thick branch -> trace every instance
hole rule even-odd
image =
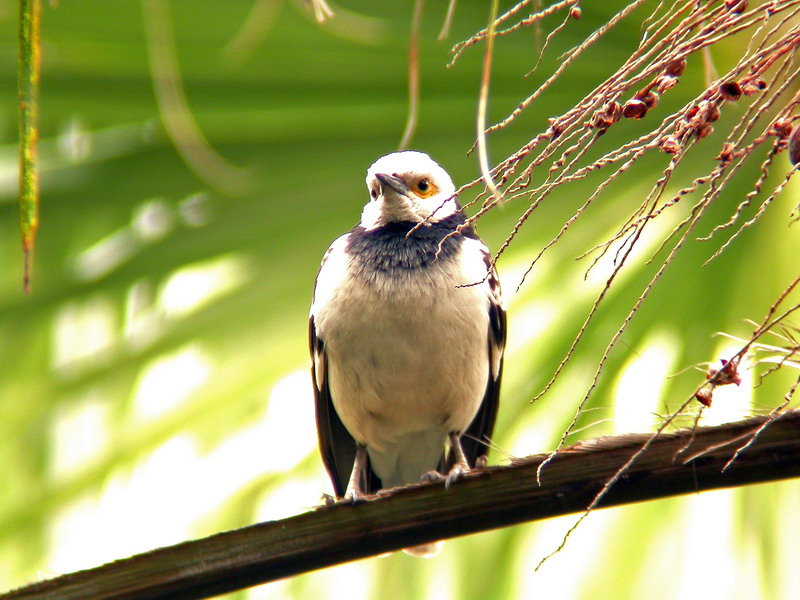
[[[601,439],[561,451],[545,468],[539,485],[535,471],[546,455],[531,456],[507,466],[490,467],[469,476],[447,491],[442,485],[410,486],[384,497],[356,505],[338,504],[279,521],[268,522],[149,552],[92,569],[37,583],[0,596],[0,600],[58,598],[62,600],[91,598],[123,600],[204,598],[328,566],[428,542],[584,510],[604,484],[651,436],[640,434]],[[746,444],[769,417],[759,417],[732,424],[660,436],[609,491],[600,505],[604,507],[676,495],[800,476],[800,410],[778,415],[723,473],[723,467],[737,449]]]

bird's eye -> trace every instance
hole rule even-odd
[[[372,198],[375,199],[378,197],[378,192],[376,188],[372,188],[370,192]]]
[[[415,184],[414,189],[415,193],[421,198],[425,198],[429,197],[433,195],[438,191],[436,187],[430,180],[426,178],[422,178]]]

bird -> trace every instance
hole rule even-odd
[[[315,283],[309,322],[309,336],[319,449],[337,499],[356,503],[380,491],[423,481],[444,481],[448,488],[474,468],[484,466],[497,415],[506,335],[506,314],[497,273],[490,252],[469,224],[455,196],[456,189],[448,173],[424,152],[402,151],[382,156],[367,169],[366,184],[370,197],[355,228],[335,240],[325,253]]]

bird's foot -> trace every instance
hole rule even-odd
[[[356,453],[352,470],[350,477],[344,496],[344,501],[354,504],[366,501],[366,496],[362,490],[364,476],[368,467],[368,456],[367,447],[362,444],[357,444]]]
[[[435,470],[431,470],[422,475],[419,481],[420,484],[429,484],[440,483],[444,482],[446,478],[442,474]]]
[[[445,488],[447,489],[456,482],[460,480],[465,475],[470,472],[470,468],[466,462],[456,462],[449,472],[446,478],[445,484]]]
[[[477,469],[481,469],[485,468],[488,464],[488,456],[484,454],[485,455],[478,456],[475,461],[475,468]]]
[[[343,501],[352,504],[356,504],[361,503],[366,501],[366,496],[360,489],[356,488],[348,488],[344,494]]]

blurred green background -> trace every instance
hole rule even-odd
[[[315,274],[328,243],[355,223],[367,198],[363,180],[366,167],[399,144],[407,112],[407,52],[412,4],[349,0],[333,7],[337,16],[320,27],[299,0],[62,1],[44,6],[41,116],[42,210],[31,295],[23,295],[16,180],[16,3],[0,0],[0,42],[3,46],[0,116],[0,258],[0,590],[215,532],[305,511],[331,490],[317,454],[305,323]],[[565,549],[534,575],[533,566],[560,543],[574,516],[449,541],[438,558],[426,561],[400,554],[352,563],[231,595],[238,598],[796,598],[800,588],[796,559],[800,547],[800,485],[791,481],[596,512],[574,533]],[[658,265],[645,265],[646,251],[622,273],[569,367],[550,394],[532,406],[529,401],[554,371],[610,271],[604,262],[584,281],[585,262],[573,258],[613,232],[645,195],[665,163],[664,156],[647,161],[610,187],[596,208],[552,249],[515,291],[530,260],[601,181],[602,174],[556,192],[538,209],[499,263],[509,306],[509,343],[494,461],[553,448],[588,385],[601,352]],[[718,244],[691,242],[671,266],[616,349],[572,443],[581,437],[652,429],[662,415],[679,406],[704,377],[695,369],[667,378],[696,363],[716,360],[736,345],[714,333],[750,336],[745,317],[758,320],[798,270],[799,227],[786,228],[798,192],[795,180],[758,223],[707,268],[699,269]],[[421,113],[412,147],[429,152],[461,184],[478,176],[477,159],[466,155],[474,137],[482,45],[469,50],[448,70],[450,46],[484,27],[489,12],[485,3],[460,2],[449,40],[436,42],[447,3],[428,2],[421,22]],[[640,20],[620,25],[514,124],[489,140],[493,165],[536,135],[622,62],[638,40]],[[554,69],[558,56],[614,14],[617,1],[583,7],[583,16],[555,40],[536,74],[525,79],[538,53],[532,29],[498,40],[490,100],[490,124],[504,117]],[[150,63],[155,56],[157,74],[174,58],[192,117],[210,144],[200,165],[191,168],[171,143],[160,118]],[[702,422],[712,424],[766,411],[778,404],[796,373],[778,372],[753,389],[753,373],[745,370],[742,388],[720,390]],[[754,163],[713,206],[699,233],[728,218],[758,175]],[[480,220],[480,235],[497,249],[526,205],[519,199]],[[666,102],[678,106],[703,90],[700,60],[696,60]],[[694,148],[695,157],[671,191],[713,166],[716,146]],[[691,206],[686,203],[653,227],[643,246],[651,250]],[[713,50],[721,68],[735,60],[733,43]],[[638,124],[620,123],[620,136],[636,135]],[[773,186],[789,167],[780,155]],[[181,115],[168,115],[172,125],[186,128]],[[153,46],[166,35],[175,45]]]

